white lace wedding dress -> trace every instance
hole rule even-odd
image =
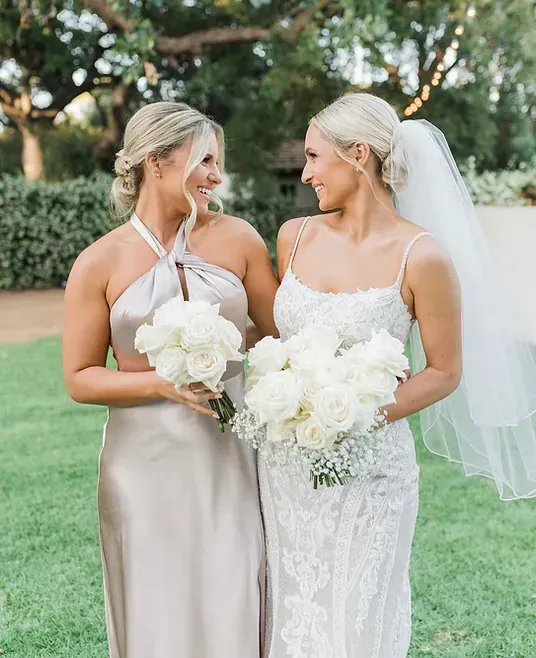
[[[345,485],[313,490],[308,471],[299,464],[276,465],[269,457],[259,456],[259,475],[267,548],[267,628],[264,658],[403,658],[408,651],[411,632],[411,600],[409,578],[409,559],[418,503],[418,474],[412,433],[406,419],[388,425],[386,436],[391,445],[387,456],[379,459],[374,474]],[[330,324],[351,342],[368,339],[371,329],[383,328],[405,343],[412,327],[412,319],[401,295],[401,285],[409,253],[419,234],[408,246],[396,281],[391,287],[346,294],[321,293],[302,284],[292,272],[292,263],[301,234],[306,224],[305,220],[296,241],[287,270],[276,297],[274,315],[282,338],[286,339],[308,324]]]

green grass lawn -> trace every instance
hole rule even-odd
[[[73,404],[64,392],[61,378],[59,341],[55,339],[0,347],[0,647],[7,658],[107,658],[96,513],[97,464],[105,410]],[[501,503],[492,484],[481,479],[465,478],[456,466],[427,453],[418,440],[421,469],[421,504],[413,556],[414,633],[410,657],[435,656],[450,658],[536,658],[536,502]]]

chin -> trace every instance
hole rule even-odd
[[[322,212],[326,212],[334,209],[338,207],[337,205],[332,202],[328,199],[319,199],[319,208]]]

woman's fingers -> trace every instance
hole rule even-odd
[[[200,404],[209,400],[214,399],[219,399],[221,396],[221,394],[213,392],[209,390],[197,391],[193,391],[181,389],[180,393],[184,398],[190,402],[196,404]]]
[[[212,391],[204,383],[200,382],[188,384],[188,388],[196,393],[203,392],[207,392]],[[224,388],[224,384],[220,381],[217,385],[217,392],[222,392]]]
[[[187,400],[183,400],[184,404],[188,407],[195,411],[207,416],[214,418],[218,418],[218,415],[210,409],[208,409],[200,404],[193,403]]]
[[[197,412],[207,416],[217,418],[218,416],[215,412],[203,405],[210,400],[214,399],[218,399],[222,397],[220,393],[211,391],[202,384],[197,384],[198,388],[193,390],[188,386],[175,387],[170,383],[166,383],[164,396],[169,399],[181,403]]]
[[[188,384],[186,388],[196,393],[209,391],[208,387],[205,386],[205,384],[199,382]]]

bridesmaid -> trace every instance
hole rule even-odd
[[[219,202],[212,192],[221,181],[220,169],[224,154],[222,127],[183,103],[159,102],[142,107],[127,124],[123,148],[117,155],[112,196],[117,210],[123,216],[135,209],[129,221],[91,245],[77,258],[70,275],[65,297],[64,372],[68,392],[77,402],[109,406],[101,455],[98,498],[107,623],[111,658],[254,658],[259,655],[263,545],[254,454],[228,431],[221,435],[206,402],[216,396],[199,385],[177,391],[150,368],[147,359],[133,348],[137,326],[151,319],[156,308],[174,296],[220,304],[220,313],[240,328],[244,346],[248,313],[261,334],[277,334],[271,313],[277,284],[263,240],[248,223],[235,217],[209,211],[209,201]],[[233,364],[224,375],[226,389],[235,401],[243,395],[242,364]],[[105,367],[109,344],[113,349],[118,371]]]

